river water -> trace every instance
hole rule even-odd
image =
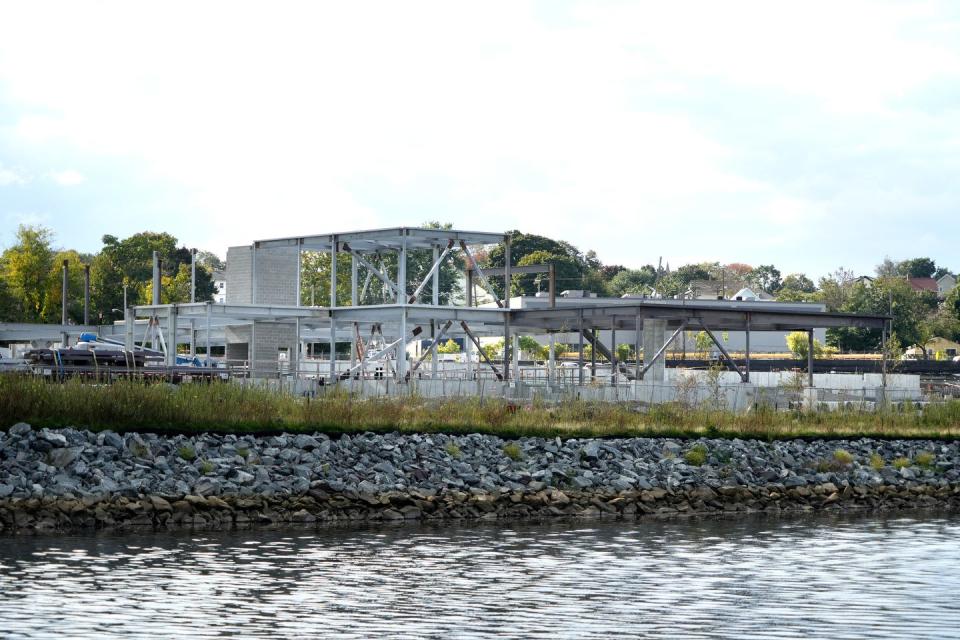
[[[932,514],[889,517],[853,516],[650,522],[582,522],[443,526],[409,525],[392,528],[127,534],[0,537],[0,637],[342,637],[564,637],[955,638],[960,636],[960,517]]]

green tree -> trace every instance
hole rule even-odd
[[[747,277],[749,283],[769,293],[774,294],[782,287],[780,271],[772,265],[760,265],[752,270]]]
[[[581,277],[581,270],[574,260],[568,256],[538,250],[525,255],[517,262],[517,266],[527,266],[537,264],[553,264],[558,288],[557,293],[566,288],[562,283],[575,281]],[[512,276],[511,295],[518,295],[533,296],[539,291],[547,291],[549,284],[549,276],[547,272],[542,274],[519,274]]]
[[[24,321],[33,322],[42,321],[48,304],[49,282],[54,263],[55,253],[51,246],[53,231],[41,226],[20,225],[17,232],[15,244],[3,252],[0,262],[3,268],[3,275],[10,296],[18,302],[19,312],[14,314]]]
[[[781,287],[783,289],[788,289],[806,293],[812,293],[816,291],[816,286],[812,280],[802,273],[794,273],[786,276],[783,280]]]
[[[853,271],[841,267],[821,278],[819,282],[819,298],[826,306],[828,311],[835,312],[845,308],[850,297],[855,281],[855,276]]]
[[[926,334],[924,325],[937,308],[936,295],[931,292],[914,290],[903,277],[883,277],[875,279],[870,287],[859,283],[853,286],[848,300],[842,310],[847,312],[880,315],[893,314],[892,329],[902,345],[919,345]],[[862,351],[876,351],[880,349],[881,330],[854,328],[828,329],[827,337],[828,343],[843,350]]]
[[[575,270],[565,271],[563,278],[557,273],[558,291],[569,289],[584,289],[600,293],[605,293],[605,281],[602,274],[602,265],[593,252],[583,254],[575,247],[567,242],[555,240],[534,234],[525,234],[517,230],[507,232],[511,239],[511,263],[519,266],[524,257],[535,252],[541,252],[545,255],[566,257],[576,266]],[[505,262],[505,247],[501,242],[487,252],[486,262],[481,266],[492,270],[503,269]],[[500,298],[505,297],[501,279],[493,278],[490,282],[494,295]],[[585,281],[583,277],[589,273],[590,277]]]
[[[618,362],[625,362],[634,358],[635,357],[633,345],[625,343],[617,344],[616,350],[616,354]]]
[[[529,354],[535,359],[541,360],[546,359],[549,355],[549,347],[542,345],[533,338],[528,336],[520,336],[518,340],[521,352]]]
[[[906,260],[899,262],[897,266],[897,271],[899,275],[907,277],[920,278],[926,278],[933,277],[937,269],[935,261],[927,257],[920,257]]]
[[[646,265],[638,269],[626,269],[619,272],[610,280],[608,288],[611,294],[618,297],[628,294],[638,294],[649,293],[649,288],[652,287],[657,278],[656,269],[651,265]]]
[[[802,360],[807,359],[809,348],[809,338],[807,332],[801,331],[790,332],[786,337],[786,345],[795,358]],[[814,358],[821,358],[825,353],[823,344],[818,339],[814,339]]]
[[[439,345],[437,349],[439,353],[444,354],[457,354],[461,351],[460,347],[458,343],[452,339],[448,339],[447,341]]]

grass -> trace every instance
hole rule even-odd
[[[179,457],[184,460],[189,462],[195,460],[197,456],[195,449],[191,446],[187,445],[183,445],[179,447],[177,452]]]
[[[462,454],[460,447],[456,443],[452,442],[447,442],[444,448],[446,452],[450,456],[455,459],[460,459]]]
[[[834,459],[839,465],[846,466],[850,465],[853,461],[853,457],[850,453],[843,449],[836,449],[833,455]]]
[[[216,468],[215,464],[209,461],[205,460],[199,464],[199,470],[203,475],[207,475],[213,472]]]
[[[706,446],[702,444],[697,444],[685,453],[684,458],[687,464],[694,466],[702,466],[707,461],[708,453]]]
[[[870,458],[870,465],[874,470],[879,471],[883,469],[886,465],[883,457],[877,453],[873,453]]]
[[[517,461],[521,460],[523,456],[522,451],[520,447],[517,443],[507,443],[503,448],[503,453],[512,460]]]
[[[891,465],[895,468],[899,470],[905,467],[911,466],[911,462],[909,458],[903,457],[898,457],[892,461]]]
[[[927,452],[919,452],[914,457],[914,463],[918,466],[926,469],[932,467],[934,462],[935,458],[934,454]]]
[[[389,432],[490,433],[510,440],[526,436],[559,437],[653,436],[687,438],[709,437],[766,439],[874,437],[881,438],[960,438],[960,401],[900,411],[777,412],[765,406],[743,413],[674,404],[657,405],[643,410],[631,403],[606,403],[571,400],[557,404],[533,403],[518,410],[516,404],[497,399],[459,398],[428,400],[417,396],[383,399],[361,399],[340,391],[315,399],[230,383],[174,385],[123,381],[108,385],[87,384],[75,379],[60,385],[29,376],[2,373],[0,377],[0,429],[24,420],[37,428],[71,426],[102,430],[178,433],[214,432],[233,433],[309,432],[348,433],[368,431]]]
[[[249,457],[250,450],[246,447],[237,447],[235,451],[236,451],[237,455],[245,459]]]

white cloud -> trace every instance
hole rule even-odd
[[[20,185],[25,184],[26,178],[18,172],[0,165],[0,187],[11,185]]]
[[[51,173],[51,178],[57,183],[62,186],[68,187],[82,184],[86,180],[84,175],[73,169],[69,169]]]
[[[156,13],[122,1],[83,7],[64,2],[57,21],[48,20],[49,7],[18,2],[0,28],[0,83],[19,115],[8,134],[12,142],[50,155],[64,145],[80,154],[146,164],[148,180],[175,185],[189,193],[191,212],[178,222],[222,247],[265,237],[394,224],[418,224],[425,216],[403,219],[374,190],[405,195],[461,227],[488,229],[518,228],[563,237],[610,260],[632,264],[658,253],[717,255],[749,234],[783,247],[785,225],[802,225],[806,217],[858,213],[843,179],[830,197],[799,194],[792,181],[766,174],[743,161],[802,141],[811,119],[757,121],[742,138],[720,136],[736,107],[720,100],[728,90],[754,91],[792,104],[807,105],[843,136],[816,141],[821,147],[912,150],[923,127],[925,140],[960,140],[954,116],[918,121],[896,105],[906,94],[934,80],[960,76],[957,24],[938,3],[813,2],[793,5],[761,2],[575,4],[569,15],[542,15],[537,11],[562,12],[558,4],[486,3],[480,8],[443,2],[419,4],[291,3],[279,8],[241,2],[175,3]],[[73,185],[84,177],[72,169],[56,175]],[[423,182],[447,185],[445,194],[424,192]],[[829,178],[831,166],[795,169]],[[868,115],[883,126],[849,128]],[[168,224],[177,223],[176,211],[163,213]],[[43,32],[17,26],[43,23]]]

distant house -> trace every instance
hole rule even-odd
[[[212,279],[214,287],[213,301],[219,304],[224,304],[226,300],[226,279],[224,271],[214,270],[212,274]]]
[[[938,296],[944,298],[953,291],[957,284],[957,277],[949,273],[942,276],[938,279],[936,281],[938,289]]]
[[[924,278],[908,277],[907,279],[911,287],[916,291],[922,292],[923,291],[928,291],[933,293],[939,295],[938,282],[932,278]]]
[[[710,280],[693,280],[689,282],[690,299],[705,300],[714,300],[735,299],[740,291],[751,290],[750,284],[742,280]],[[756,293],[752,292],[755,300],[772,300],[774,296],[762,291]]]
[[[874,279],[869,276],[863,275],[854,279],[853,282],[855,284],[860,284],[868,288],[873,285]]]
[[[926,349],[927,357],[931,358],[935,357],[937,353],[942,353],[944,357],[950,359],[960,355],[960,345],[956,342],[940,337],[934,337],[924,345]],[[913,346],[905,351],[905,356],[913,358],[923,358],[923,349],[918,346]]]

